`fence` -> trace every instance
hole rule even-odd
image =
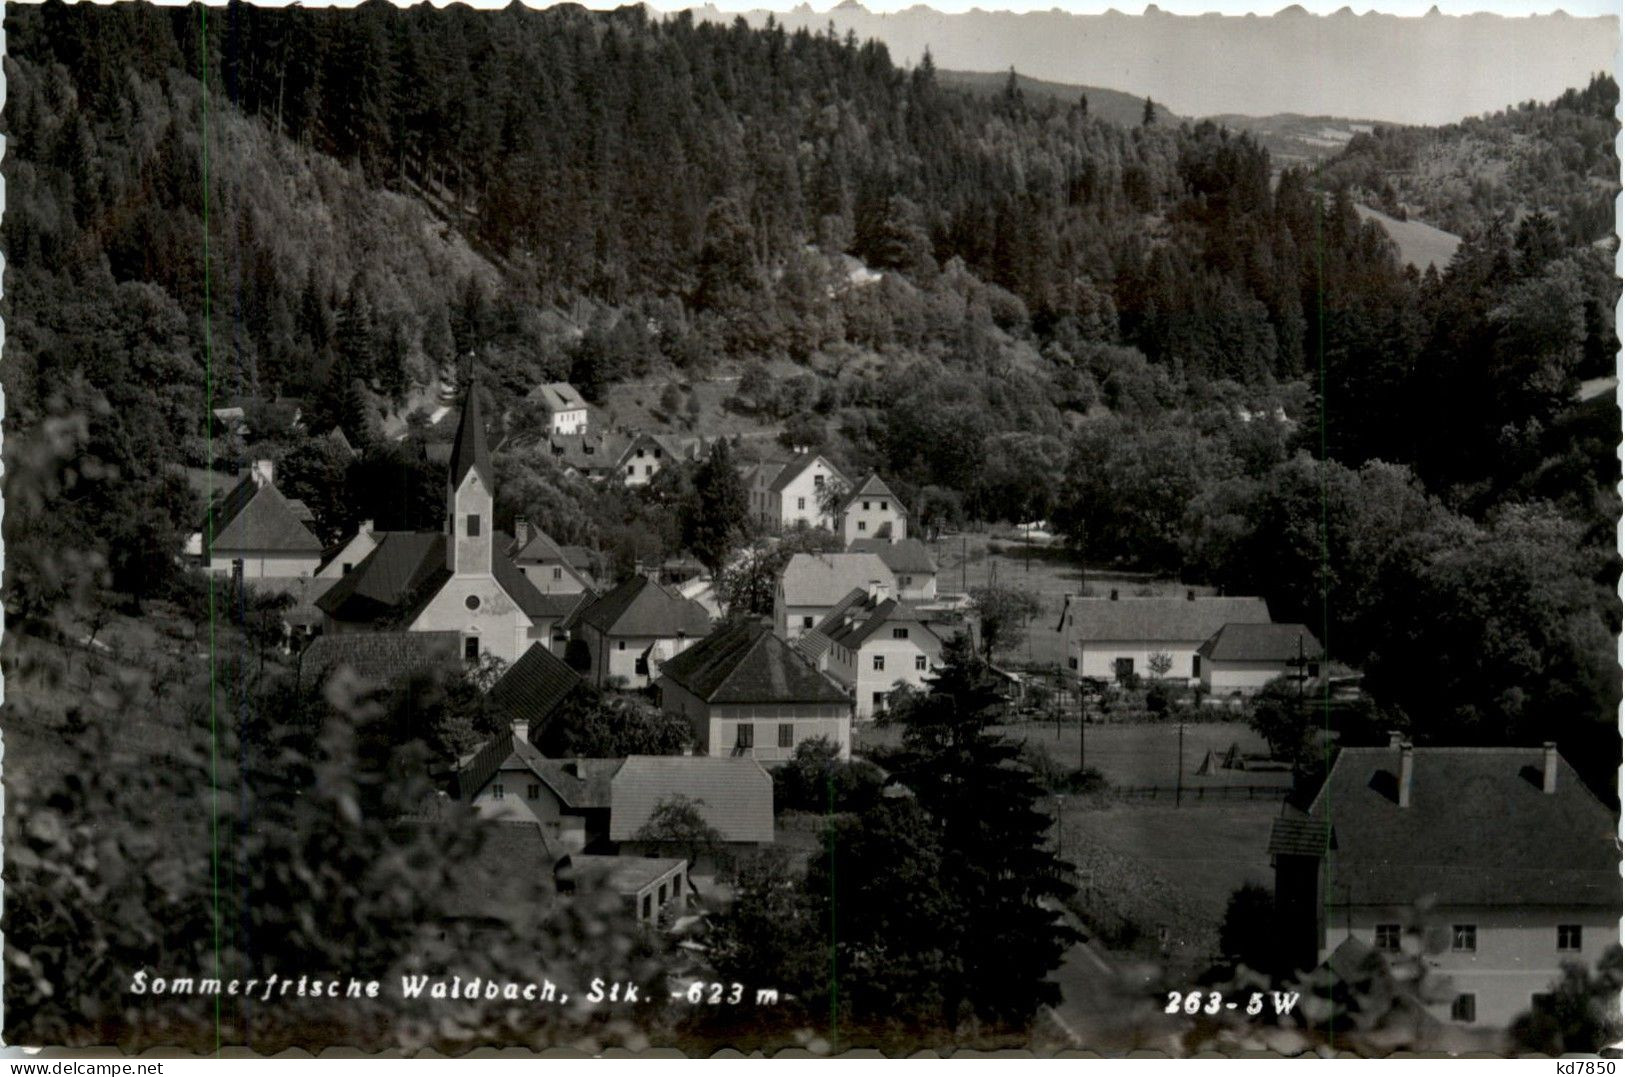
[[[1182,802],[1231,802],[1239,800],[1282,800],[1290,793],[1290,785],[1195,785],[1178,790],[1172,786],[1119,786],[1115,791],[1120,797],[1156,800],[1163,799],[1173,802],[1177,798]]]

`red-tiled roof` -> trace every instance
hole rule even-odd
[[[847,703],[847,695],[766,626],[758,622],[743,622],[721,628],[663,664],[661,674],[705,701],[713,703]]]
[[[631,841],[660,803],[681,795],[694,803],[701,816],[729,842],[768,843],[773,841],[773,788],[771,778],[753,758],[741,757],[681,756],[629,756],[611,781],[610,840]]]

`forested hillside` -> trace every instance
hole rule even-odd
[[[338,424],[366,454],[338,503],[398,526],[435,525],[437,477],[379,428],[475,357],[503,434],[501,520],[528,513],[568,539],[675,553],[682,543],[660,498],[597,497],[535,450],[518,400],[538,382],[568,377],[593,400],[631,380],[668,388],[674,425],[695,382],[723,373],[739,379],[729,403],[828,448],[855,472],[882,466],[925,523],[1052,517],[1084,558],[1265,593],[1279,617],[1322,621],[1338,656],[1367,665],[1386,702],[1489,741],[1600,721],[1618,699],[1613,402],[1573,403],[1578,377],[1612,368],[1616,287],[1595,219],[1606,202],[1612,82],[1458,129],[1501,162],[1508,198],[1550,191],[1549,212],[1503,226],[1462,222],[1465,244],[1445,272],[1417,275],[1353,208],[1375,150],[1464,143],[1456,129],[1358,139],[1330,169],[1280,173],[1255,141],[1212,125],[1112,124],[1077,103],[1024,93],[973,94],[942,85],[929,64],[902,71],[877,43],[617,10],[320,9],[102,7],[53,3],[7,10],[5,279],[8,513],[8,583],[27,609],[46,611],[101,561],[134,599],[165,584],[178,540],[202,513],[178,468],[208,465],[207,402],[300,396],[311,430]],[[315,491],[346,481],[310,470],[308,451],[278,474]],[[213,448],[280,455],[298,448],[269,441]],[[1482,617],[1488,579],[1504,616]]]

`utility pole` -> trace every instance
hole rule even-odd
[[[1181,719],[1178,728],[1178,759],[1176,773],[1176,809],[1180,806],[1182,795],[1183,753],[1183,729],[1184,723]]]
[[[1080,733],[1079,772],[1086,770],[1086,706],[1082,680],[1080,671],[1078,686]]]
[[[962,593],[968,593],[968,559],[967,536],[962,533],[962,547],[961,556],[962,578]]]

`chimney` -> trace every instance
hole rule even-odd
[[[256,485],[262,488],[274,484],[274,462],[269,459],[257,459],[251,465],[251,475]]]
[[[1404,737],[1403,733],[1397,730],[1389,730],[1387,734],[1388,738],[1388,747],[1391,749],[1399,749],[1402,745],[1404,741]]]
[[[868,583],[868,596],[870,600],[877,603],[886,600],[889,596],[889,586],[881,580],[871,579]]]
[[[528,518],[521,516],[516,516],[514,522],[514,530],[517,549],[521,550],[528,544],[530,533]]]
[[[1410,807],[1414,767],[1413,748],[1411,744],[1402,742],[1399,746],[1400,754],[1400,766],[1398,784],[1398,804],[1401,809]]]
[[[529,724],[527,719],[514,719],[511,724],[513,736],[517,740],[527,743],[529,743]]]
[[[1119,597],[1118,589],[1114,588],[1110,590],[1109,601],[1117,601]]]
[[[1193,601],[1197,598],[1195,589],[1187,589],[1187,601]]]
[[[1556,790],[1558,753],[1556,742],[1544,742],[1543,747],[1543,774],[1542,789],[1545,794],[1553,794]]]

